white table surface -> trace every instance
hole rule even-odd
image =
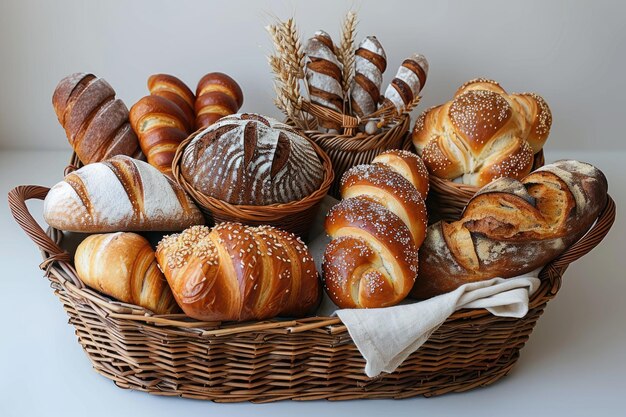
[[[588,161],[603,169],[609,180],[610,191],[618,206],[618,218],[610,234],[599,247],[569,268],[558,296],[547,307],[513,371],[494,385],[461,394],[451,394],[428,399],[295,402],[291,401],[267,404],[217,404],[203,401],[162,397],[121,389],[94,371],[74,336],[74,329],[67,324],[67,316],[39,269],[40,253],[11,217],[6,201],[0,205],[0,257],[1,261],[0,294],[3,321],[0,335],[0,416],[125,416],[230,415],[314,416],[347,415],[391,415],[395,416],[444,415],[480,416],[502,414],[509,416],[550,415],[585,416],[624,415],[626,408],[626,253],[626,219],[620,215],[626,201],[625,152],[565,153],[547,149],[548,161],[567,156]],[[0,186],[3,197],[14,185],[29,184],[50,186],[60,180],[69,153],[56,151],[26,152],[0,150]],[[38,202],[29,205],[40,220],[42,205]]]

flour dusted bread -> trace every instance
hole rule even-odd
[[[355,75],[351,90],[352,108],[355,114],[360,117],[368,115],[376,110],[380,100],[380,89],[382,82],[383,74],[387,66],[386,55],[384,50],[381,44],[375,36],[367,36],[359,45],[355,53]]]
[[[212,321],[232,321],[261,320],[279,316],[301,317],[312,312],[320,302],[321,290],[318,276],[313,259],[304,243],[294,235],[269,226],[250,227],[235,223],[222,223],[212,229],[202,226],[194,226],[181,233],[166,237],[159,243],[156,253],[157,259],[171,287],[176,300],[186,314],[196,319]]]
[[[232,204],[243,205],[266,205],[289,202],[299,200],[313,193],[321,184],[324,174],[322,165],[311,143],[292,128],[269,117],[245,113],[225,117],[206,129],[197,133],[185,148],[182,158],[181,172],[186,182],[198,192]]]
[[[78,276],[88,286],[120,301],[144,307],[158,314],[167,314],[179,310],[169,287],[156,261],[155,253],[150,244],[144,237],[134,233],[117,232],[119,233],[97,234],[89,236],[78,246],[75,256],[75,265]]]
[[[452,223],[438,222],[428,228],[426,239],[419,253],[421,270],[411,295],[418,298],[426,298],[451,291],[463,284],[495,277],[508,278],[526,273],[546,264],[583,236],[597,218],[607,199],[607,182],[601,171],[591,165],[579,161],[566,160],[547,165],[535,171],[520,181],[509,178],[501,178],[484,187],[470,200],[460,220]]]
[[[204,223],[204,217],[178,184],[147,163],[124,156],[118,156],[106,161],[88,165],[66,176],[64,180],[52,187],[44,202],[44,218],[49,225],[60,230],[87,233],[121,231],[179,231],[189,226]]]

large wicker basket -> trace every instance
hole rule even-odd
[[[198,131],[180,143],[172,162],[172,172],[175,179],[195,201],[210,223],[233,222],[238,222],[249,225],[271,225],[306,238],[309,227],[318,212],[321,201],[328,192],[334,179],[333,167],[328,155],[317,145],[309,140],[318,156],[324,170],[324,178],[318,189],[303,199],[287,203],[273,204],[264,206],[254,205],[236,205],[205,195],[198,191],[190,184],[185,179],[181,172],[181,164],[182,156],[186,147],[195,137]]]
[[[615,207],[613,200],[609,198],[596,223],[584,237],[541,271],[542,284],[531,299],[529,313],[522,319],[496,317],[483,310],[463,310],[454,314],[415,352],[393,373],[371,379],[364,374],[364,362],[341,320],[333,317],[313,317],[300,320],[276,320],[243,324],[198,322],[181,315],[157,316],[139,307],[114,301],[84,286],[77,276],[70,255],[59,247],[63,234],[52,228],[45,233],[27,210],[26,200],[45,198],[49,188],[35,186],[20,186],[9,192],[9,204],[15,219],[40,249],[44,259],[40,266],[69,316],[69,322],[75,327],[78,340],[96,371],[115,382],[118,386],[160,395],[179,396],[224,402],[247,401],[264,402],[288,399],[305,400],[327,399],[336,400],[366,398],[402,398],[420,395],[429,396],[468,390],[493,383],[510,371],[546,305],[559,291],[563,274],[570,263],[586,254],[604,238],[614,221]]]
[[[481,187],[465,184],[457,183],[431,175],[429,180],[430,184],[430,188],[428,198],[429,222],[434,222],[439,220],[454,221],[460,219],[463,211],[468,202],[476,193]],[[544,165],[545,161],[543,149],[533,156],[534,157],[532,170],[534,170]],[[403,149],[415,152],[415,148],[411,140],[411,135],[407,134],[404,142],[402,146]],[[431,216],[431,213],[437,214]]]

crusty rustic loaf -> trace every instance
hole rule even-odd
[[[130,113],[131,124],[139,139],[142,151],[147,156],[147,161],[161,172],[167,175],[171,174],[173,157],[180,143],[187,138],[193,127],[189,122],[183,110],[172,101],[161,96],[150,95],[144,97],[132,106]]]
[[[60,230],[89,233],[121,231],[178,231],[190,226],[204,223],[204,217],[178,184],[147,163],[124,156],[116,156],[104,162],[90,164],[66,176],[64,180],[52,187],[44,202],[44,217],[49,225]]]
[[[158,262],[168,281],[178,303],[186,314],[197,319],[211,321],[234,321],[261,320],[279,316],[300,317],[313,312],[319,303],[321,291],[318,276],[313,259],[304,243],[294,235],[268,226],[250,227],[235,223],[223,223],[211,229],[201,226],[192,227],[179,234],[168,236],[159,243],[156,253]]]
[[[404,60],[393,79],[385,91],[384,99],[380,107],[395,107],[398,112],[406,110],[408,105],[417,97],[424,86],[426,82],[429,67],[428,62],[424,56],[419,54],[415,54]]]
[[[427,222],[427,215],[424,201],[428,187],[428,172],[417,155],[404,151],[392,150],[377,156],[371,165],[355,166],[344,174],[341,185],[342,201],[331,209],[326,217],[325,228],[332,240],[325,250],[323,262],[323,277],[326,291],[333,302],[342,308],[369,308],[390,306],[396,304],[406,297],[413,285],[418,271],[418,250],[424,239]]]
[[[485,185],[497,178],[506,177],[520,179],[529,173],[533,165],[533,155],[541,150],[548,136],[551,124],[551,116],[550,109],[542,98],[535,94],[530,93],[509,95],[496,81],[477,79],[464,84],[457,92],[452,101],[425,111],[416,121],[412,135],[413,142],[431,173],[438,177],[450,180],[460,177],[463,183],[479,186]]]
[[[214,123],[222,117],[237,113],[243,104],[244,97],[241,88],[234,79],[223,73],[217,72],[213,72],[202,77],[197,86],[195,107],[196,117],[196,129],[202,129],[207,127]]]
[[[463,284],[495,277],[508,278],[526,273],[546,264],[583,236],[597,218],[607,199],[607,182],[601,171],[589,164],[576,161],[566,160],[547,165],[535,171],[520,181],[508,178],[501,178],[482,188],[469,202],[461,219],[453,223],[439,222],[428,227],[426,240],[419,253],[421,270],[411,295],[418,298],[426,298],[451,291]]]
[[[269,117],[245,113],[225,117],[205,130],[198,132],[185,148],[182,158],[181,175],[198,192],[232,204],[245,205],[265,205],[289,202],[299,200],[313,193],[322,184],[324,172],[322,165],[314,149],[307,139],[288,126]]]
[[[149,77],[147,84],[151,95],[160,96],[173,102],[185,113],[188,126],[194,126],[195,120],[195,98],[194,94],[184,82],[177,77],[167,74],[155,74]]]
[[[351,101],[352,109],[357,116],[362,117],[371,114],[376,110],[380,100],[380,90],[382,82],[382,77],[387,65],[385,52],[381,44],[375,36],[367,36],[359,45],[355,52],[355,74],[353,83],[351,87]]]
[[[129,117],[128,109],[121,100],[115,98],[115,91],[104,79],[98,78],[92,74],[82,73],[74,73],[61,80],[55,89],[52,100],[55,112],[59,121],[65,130],[69,142],[81,161],[85,164],[104,160],[116,155],[126,155],[142,159],[141,151],[137,138],[128,121]]]
[[[306,65],[305,70],[305,74],[308,86],[310,101],[338,112],[343,112],[343,102],[344,100],[342,86],[342,69],[336,54],[333,42],[329,34],[319,29],[307,42],[305,46]],[[341,126],[329,121],[321,120],[319,124],[323,127],[331,129],[337,129]]]
[[[179,309],[168,285],[156,262],[155,253],[150,244],[144,237],[134,233],[117,232],[117,233],[89,235],[78,247],[75,256],[75,268],[80,279],[90,287],[123,302],[142,306],[158,314],[166,314],[174,312]]]

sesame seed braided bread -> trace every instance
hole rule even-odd
[[[368,308],[389,306],[396,304],[405,298],[413,286],[418,271],[418,249],[424,240],[427,222],[427,215],[424,201],[428,190],[428,173],[422,161],[417,155],[404,151],[392,150],[377,156],[371,165],[355,166],[344,174],[340,189],[343,200],[330,210],[325,221],[325,229],[333,240],[326,248],[322,267],[326,291],[333,302],[342,308]]]
[[[277,316],[301,317],[314,311],[321,299],[321,288],[313,259],[305,244],[295,235],[269,226],[251,227],[235,223],[221,223],[212,229],[202,226],[194,226],[180,233],[165,237],[159,244],[156,251],[157,260],[169,283],[177,302],[187,315],[200,320],[215,321],[240,321],[268,319]]]
[[[552,119],[549,107],[541,97],[533,93],[509,94],[495,81],[483,79],[474,79],[463,85],[456,93],[453,99],[445,104],[428,109],[417,119],[412,134],[412,141],[432,175],[449,180],[460,178],[464,184],[483,186],[498,178],[505,177],[521,179],[531,171],[534,154],[541,150],[548,136]]]

